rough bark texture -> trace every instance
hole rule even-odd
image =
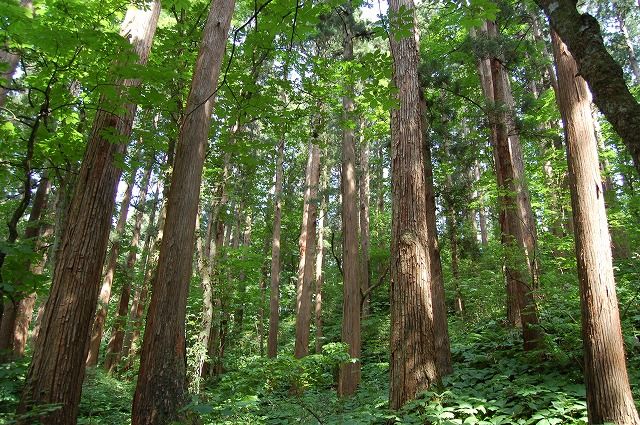
[[[127,104],[125,116],[120,117],[101,108],[97,113],[79,174],[63,232],[53,276],[51,291],[45,308],[42,325],[29,370],[18,411],[23,413],[43,404],[60,403],[61,408],[52,412],[43,414],[40,419],[43,423],[71,425],[76,423],[92,318],[95,312],[100,286],[101,271],[105,258],[117,186],[121,173],[114,160],[126,150],[126,143],[116,143],[105,134],[114,132],[127,141],[130,135],[135,105]],[[148,11],[132,10],[128,12],[120,33],[128,35],[141,64],[147,61],[160,10],[160,4],[156,2]],[[134,85],[136,81],[125,81],[123,85]]]
[[[587,13],[581,14],[577,9],[577,4],[575,0],[536,0],[537,5],[542,8],[549,19],[551,26],[567,46],[577,64],[578,73],[586,80],[593,95],[593,101],[598,107],[624,142],[633,160],[636,169],[640,174],[640,105],[632,95],[625,81],[622,68],[607,51],[600,32],[600,26],[595,18]]]
[[[121,203],[119,215],[116,225],[115,232],[100,293],[98,300],[98,306],[93,324],[93,328],[89,344],[89,351],[86,363],[87,366],[95,366],[98,362],[99,351],[102,339],[112,287],[115,272],[121,243],[124,233],[135,180],[135,170],[132,170],[130,178]]]
[[[418,73],[419,57],[414,5],[413,0],[389,0],[389,11],[392,30],[402,25],[397,19],[401,7],[412,14],[411,34],[405,38],[390,37],[390,45],[393,58],[393,79],[398,91],[399,105],[391,111],[391,143],[392,169],[391,310],[390,408],[397,409],[438,380],[432,296],[431,291],[431,270],[426,212],[425,157],[419,102],[419,84]]]
[[[361,365],[359,360],[361,348],[360,303],[361,291],[360,280],[361,268],[358,241],[358,217],[357,198],[355,132],[354,102],[352,98],[353,86],[346,87],[347,94],[343,98],[343,130],[341,180],[342,208],[341,218],[342,222],[342,239],[343,299],[342,342],[348,344],[350,357],[359,361],[341,364],[339,373],[337,390],[339,395],[344,396],[353,394],[357,389],[360,379],[360,371]],[[350,12],[345,27],[343,60],[347,63],[353,59],[353,37],[350,23],[353,22],[352,12],[349,7]]]
[[[159,256],[157,273],[153,283],[153,290],[147,318],[142,350],[140,369],[133,401],[132,421],[134,425],[167,423],[182,416],[181,409],[185,402],[186,381],[185,358],[185,326],[186,304],[191,274],[195,232],[195,225],[206,146],[220,70],[223,58],[235,0],[214,0],[204,30],[189,95],[187,100],[185,117],[182,124],[167,203],[167,213]]]
[[[271,251],[270,312],[269,319],[269,330],[267,348],[268,357],[277,357],[279,320],[279,292],[281,259],[280,258],[282,203],[281,199],[283,179],[284,145],[284,137],[279,141],[277,155],[275,175],[274,202],[274,212]]]
[[[297,295],[296,334],[294,355],[299,359],[309,354],[309,342],[311,315],[311,289],[314,276],[317,206],[316,202],[319,178],[320,149],[312,140],[309,145],[309,152],[310,160],[307,167],[309,185],[305,191],[305,196],[307,215],[306,226],[302,228],[300,240],[300,254],[305,258],[300,261],[304,264],[301,271],[302,279],[300,290]],[[302,242],[304,238],[304,251]],[[303,226],[306,224],[303,218]]]
[[[570,186],[575,227],[576,253],[580,286],[582,321],[585,361],[584,366],[589,424],[611,423],[620,424],[636,424],[640,422],[629,386],[612,263],[612,259],[601,177],[599,169],[597,149],[590,109],[589,93],[585,81],[579,76],[576,64],[568,50],[556,34],[552,33],[559,88],[559,104],[566,131]]]

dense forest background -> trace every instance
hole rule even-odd
[[[139,0],[0,0],[0,319],[0,424],[290,424],[430,423],[439,424],[529,424],[640,423],[633,399],[640,400],[640,129],[639,82],[640,3],[631,0],[553,1],[469,0],[465,1],[257,0]]]

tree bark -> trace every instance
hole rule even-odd
[[[567,46],[577,64],[578,73],[586,80],[593,95],[593,101],[611,124],[626,146],[632,158],[636,169],[640,174],[640,103],[634,98],[625,82],[623,70],[608,52],[601,35],[598,21],[592,16],[586,13],[582,14],[577,10],[577,4],[575,0],[536,0],[537,5],[542,8],[549,19],[551,26]]]
[[[559,84],[559,104],[566,131],[569,175],[575,230],[576,253],[580,286],[582,321],[582,333],[584,344],[585,365],[584,369],[587,397],[589,424],[615,423],[620,424],[636,424],[640,422],[631,392],[627,373],[613,269],[609,234],[605,209],[601,176],[599,170],[597,147],[590,109],[590,97],[586,82],[578,75],[578,68],[570,52],[557,35],[552,31],[553,45]]]
[[[299,359],[309,354],[309,341],[311,314],[311,290],[314,273],[317,207],[316,203],[320,168],[320,151],[314,140],[309,143],[309,159],[307,170],[309,186],[305,189],[306,221],[303,214],[303,226],[300,238],[300,251],[302,268],[299,272],[299,282],[302,277],[297,294],[297,310],[295,326],[296,334],[294,355]],[[314,134],[313,139],[318,136]]]
[[[348,344],[350,357],[359,360],[341,364],[339,374],[337,391],[339,396],[346,396],[354,394],[359,384],[361,363],[359,359],[361,350],[360,305],[361,290],[360,281],[360,276],[362,272],[358,246],[358,221],[355,140],[354,130],[355,124],[353,93],[353,86],[347,86],[343,98],[343,131],[341,181],[342,207],[342,237],[343,299],[342,342]],[[353,12],[349,6],[349,14],[346,18],[348,22],[345,27],[343,60],[347,63],[353,60],[353,36],[352,32]]]
[[[125,114],[121,117],[102,108],[97,113],[79,174],[62,237],[53,275],[52,287],[45,309],[41,328],[18,409],[18,413],[24,413],[44,404],[61,404],[61,408],[41,415],[40,420],[45,423],[71,425],[76,423],[88,346],[91,323],[96,307],[100,285],[101,270],[105,259],[117,185],[121,172],[114,160],[126,151],[126,143],[114,143],[112,133],[118,134],[125,140],[129,139],[136,105],[124,103]],[[129,10],[120,33],[128,36],[138,57],[137,62],[144,65],[148,57],[160,10],[160,4],[156,1],[149,10]],[[130,87],[140,82],[128,80],[119,84]]]
[[[426,210],[425,156],[420,109],[418,67],[419,63],[418,38],[414,4],[412,0],[389,0],[389,9],[391,28],[390,44],[393,60],[393,79],[399,103],[391,112],[392,183],[391,310],[390,408],[397,409],[439,380],[436,355],[434,315],[431,288],[432,283]],[[398,16],[401,9],[412,15],[412,23],[409,36],[397,38],[394,34],[402,23]]]
[[[270,310],[269,323],[269,329],[267,349],[268,357],[273,358],[277,356],[278,342],[279,318],[279,296],[280,274],[281,260],[280,256],[281,244],[282,199],[281,199],[283,179],[284,145],[285,140],[283,136],[278,144],[275,177],[274,200],[274,214],[272,235],[271,254]]]
[[[167,423],[182,417],[181,407],[186,403],[185,332],[186,305],[192,266],[196,218],[207,140],[221,65],[223,60],[235,0],[215,0],[211,6],[194,71],[192,83],[186,106],[186,113],[182,124],[167,203],[167,213],[156,275],[146,323],[139,374],[133,401],[132,425]]]
[[[326,189],[328,178],[328,167],[325,161],[322,167],[322,172],[320,184],[320,189],[322,198],[318,215],[318,239],[316,255],[315,274],[315,326],[316,330],[315,341],[315,354],[321,354],[324,340],[323,331],[322,308],[322,289],[324,281],[323,267],[324,249],[324,239],[325,225],[327,210],[327,198]]]

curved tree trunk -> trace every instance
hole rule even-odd
[[[104,104],[97,113],[82,164],[64,228],[55,266],[50,294],[45,309],[40,332],[18,410],[21,414],[45,404],[58,403],[62,405],[60,409],[41,415],[42,421],[51,424],[76,424],[91,325],[99,294],[101,269],[105,259],[117,187],[121,171],[115,160],[126,152],[126,142],[114,143],[112,132],[119,135],[127,142],[131,132],[135,105],[123,103],[117,109],[125,109],[125,114],[121,116],[111,113]],[[138,64],[146,63],[150,50],[160,11],[160,4],[156,2],[149,10],[129,10],[120,33],[129,37],[138,56]],[[127,80],[119,84],[130,87],[140,82]]]
[[[567,155],[569,168],[571,196],[575,227],[576,253],[580,286],[582,321],[585,362],[584,372],[586,386],[589,423],[639,424],[640,420],[633,399],[628,380],[613,269],[610,242],[596,142],[590,108],[590,98],[586,83],[579,75],[574,59],[559,37],[552,30],[552,37],[559,84],[559,103],[567,138]]]

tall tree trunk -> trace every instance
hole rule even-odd
[[[488,236],[487,221],[486,212],[484,204],[484,194],[479,193],[480,199],[479,210],[479,222],[481,241],[482,246],[486,247],[488,244]],[[481,176],[479,163],[476,161],[474,168],[475,177],[476,181],[479,181]]]
[[[360,276],[362,271],[358,246],[358,221],[355,140],[354,131],[355,123],[353,95],[353,87],[349,85],[343,98],[343,132],[341,182],[342,204],[342,241],[343,296],[342,342],[348,344],[350,357],[359,359],[357,361],[344,363],[340,367],[337,391],[340,396],[346,396],[354,394],[359,384],[361,364],[359,358],[361,354],[360,299],[361,295]],[[346,18],[348,22],[345,27],[343,60],[347,63],[353,60],[353,12],[348,3],[349,14]]]
[[[181,408],[185,404],[186,376],[185,317],[194,245],[195,225],[206,146],[220,70],[223,58],[235,0],[214,0],[211,6],[194,71],[191,88],[187,101],[185,117],[182,124],[167,203],[167,213],[155,280],[146,323],[139,374],[133,401],[132,424],[137,425],[169,422],[182,417]]]
[[[97,365],[100,347],[102,339],[109,303],[111,296],[112,285],[116,268],[121,243],[124,236],[125,228],[136,176],[136,169],[132,169],[131,173],[120,208],[119,217],[116,224],[115,233],[110,252],[100,294],[98,300],[98,307],[93,324],[93,328],[89,344],[89,351],[86,363],[87,366],[93,366]]]
[[[277,357],[279,320],[279,296],[280,274],[281,260],[280,256],[281,242],[282,199],[281,199],[283,180],[284,144],[285,139],[282,137],[278,145],[275,175],[274,202],[274,213],[271,250],[271,269],[269,329],[267,349],[268,357]]]
[[[593,101],[611,124],[626,146],[632,158],[636,169],[640,174],[640,103],[634,98],[625,82],[623,70],[608,52],[600,32],[600,27],[597,20],[587,13],[581,14],[577,8],[576,0],[536,0],[536,4],[543,9],[549,19],[551,26],[567,46],[577,64],[578,73],[586,80],[593,95]]]
[[[634,80],[636,84],[640,83],[640,65],[637,60],[634,47],[625,22],[626,18],[625,13],[621,10],[616,1],[612,1],[611,5],[615,14],[619,27],[624,39],[627,52],[628,61],[634,77]]]
[[[309,352],[309,341],[311,314],[311,289],[314,273],[317,207],[316,203],[320,168],[320,150],[313,139],[309,144],[309,159],[307,170],[309,184],[306,188],[304,198],[306,214],[303,214],[303,225],[300,238],[300,251],[302,268],[299,272],[299,290],[297,294],[297,310],[295,326],[296,333],[294,353],[297,358],[305,357]]]
[[[597,150],[590,110],[590,98],[586,83],[581,77],[572,55],[556,34],[552,32],[553,45],[559,84],[559,103],[567,138],[567,152],[575,230],[576,253],[580,286],[582,321],[582,333],[584,344],[585,364],[584,371],[587,394],[589,424],[615,423],[620,424],[636,424],[640,422],[629,386],[615,285],[609,236]]]
[[[134,221],[134,227],[130,244],[130,250],[123,268],[125,277],[121,291],[118,306],[117,316],[114,322],[105,356],[104,367],[107,372],[112,373],[118,365],[122,356],[129,301],[131,290],[131,283],[134,279],[133,271],[137,258],[137,254],[146,198],[149,187],[149,182],[153,164],[151,161],[147,166],[146,170],[140,185],[140,193]]]
[[[125,140],[129,139],[136,105],[124,104],[125,114],[121,117],[101,107],[96,116],[69,210],[53,275],[53,280],[40,331],[18,410],[21,414],[44,404],[60,403],[62,408],[40,415],[41,421],[51,424],[71,425],[76,423],[88,346],[91,323],[96,307],[100,286],[101,269],[105,259],[117,187],[121,171],[115,160],[126,151],[126,143],[113,143],[113,133],[120,135]],[[128,36],[138,57],[138,64],[144,64],[148,58],[160,11],[160,4],[156,2],[147,10],[129,10],[120,33]],[[128,80],[120,83],[125,86],[132,86],[140,82]]]
[[[361,126],[360,151],[360,168],[359,191],[360,213],[359,217],[360,221],[360,238],[361,290],[363,294],[367,294],[370,286],[370,185],[369,158],[369,142],[364,135],[364,122]],[[369,314],[369,307],[370,293],[362,301],[362,316],[365,317]]]
[[[538,286],[538,266],[536,256],[536,230],[524,173],[524,163],[519,138],[513,117],[514,105],[508,75],[500,58],[493,56],[490,60],[493,92],[494,110],[490,117],[494,131],[494,153],[496,164],[498,186],[503,192],[501,199],[501,215],[502,241],[506,254],[505,269],[507,284],[508,316],[513,325],[522,325],[523,341],[525,350],[534,349],[543,341],[538,326],[538,320],[535,302],[532,292]],[[489,39],[497,39],[497,30],[495,22],[486,22]]]
[[[437,232],[436,213],[436,205],[431,150],[431,146],[426,133],[426,115],[427,109],[424,97],[420,92],[420,113],[424,150],[425,196],[428,244],[430,261],[430,287],[433,317],[435,355],[437,376],[440,378],[452,372],[451,354],[446,313],[446,305],[443,273]]]
[[[392,184],[391,311],[390,408],[397,409],[439,380],[436,357],[434,316],[431,286],[431,265],[426,210],[425,156],[420,109],[419,82],[418,73],[419,57],[415,8],[412,0],[389,0],[389,9],[392,32],[390,43],[393,60],[393,81],[398,90],[399,105],[391,110]],[[403,20],[398,17],[401,9],[411,14],[412,22],[409,36],[398,38],[394,35]]]
[[[322,198],[318,215],[318,239],[316,255],[315,274],[315,326],[316,330],[315,341],[315,354],[321,354],[324,340],[323,331],[322,308],[322,290],[324,278],[323,269],[324,247],[324,239],[325,225],[327,210],[327,199],[326,188],[328,180],[328,167],[325,161],[322,167],[322,171],[320,183],[320,190]]]

